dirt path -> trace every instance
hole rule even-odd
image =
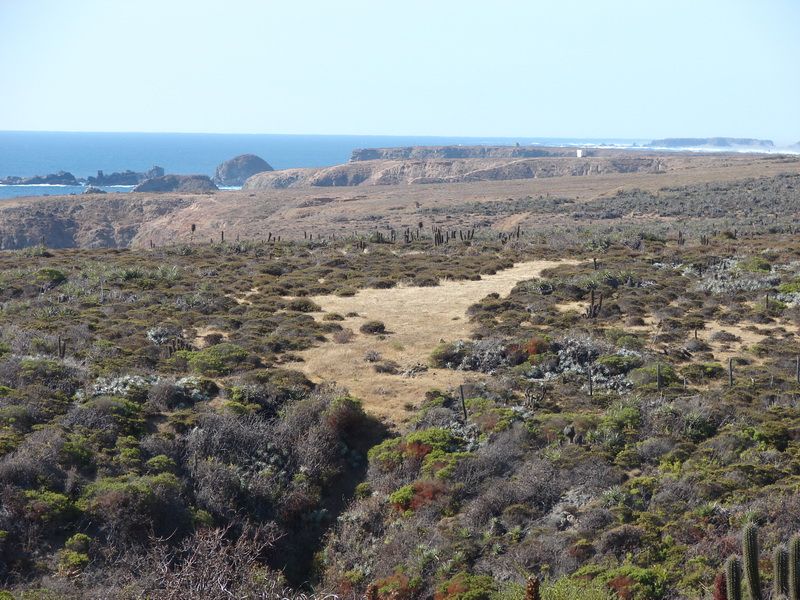
[[[311,298],[326,311],[345,315],[353,311],[360,316],[346,318],[342,325],[356,334],[350,343],[342,344],[329,342],[301,353],[305,362],[292,364],[316,381],[334,381],[349,389],[352,394],[362,400],[366,410],[399,425],[408,419],[409,409],[421,402],[426,391],[435,388],[445,389],[464,383],[465,373],[451,370],[431,369],[412,377],[390,374],[378,374],[364,358],[367,351],[378,351],[383,359],[398,362],[401,372],[418,363],[426,365],[431,352],[441,340],[452,341],[469,336],[471,328],[465,311],[493,291],[505,297],[519,281],[539,277],[543,270],[563,264],[576,264],[575,261],[533,261],[520,264],[491,276],[483,276],[480,281],[444,281],[437,287],[398,287],[391,289],[364,289],[352,297],[320,296]],[[381,320],[390,334],[382,337],[359,333],[359,327],[367,320]]]

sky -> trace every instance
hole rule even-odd
[[[0,130],[343,134],[605,138],[636,138],[729,136],[767,138],[782,144],[800,142],[800,0],[224,0],[0,0]]]

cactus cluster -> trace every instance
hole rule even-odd
[[[755,524],[751,523],[744,527],[742,538],[742,557],[733,555],[726,560],[723,571],[717,578],[714,593],[714,600],[761,600],[765,598],[759,571],[759,558],[758,529]],[[773,584],[769,598],[777,600],[800,600],[800,534],[795,534],[791,539],[788,546],[780,545],[773,550]]]

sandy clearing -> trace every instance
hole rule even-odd
[[[589,303],[585,301],[573,301],[569,302],[565,302],[558,304],[554,305],[554,307],[557,311],[562,313],[571,312],[585,313],[588,309]]]
[[[556,261],[542,260],[522,263],[493,275],[485,276],[479,281],[442,281],[438,287],[398,287],[391,289],[369,289],[360,291],[354,297],[318,296],[311,299],[326,311],[344,315],[354,311],[360,316],[348,318],[341,324],[355,333],[353,340],[346,344],[329,342],[300,353],[305,362],[293,363],[291,367],[301,370],[314,380],[335,382],[349,389],[353,395],[361,399],[369,412],[396,424],[407,421],[410,413],[407,407],[418,406],[427,391],[434,388],[447,389],[465,382],[465,372],[436,369],[430,369],[413,377],[375,373],[373,366],[363,359],[368,350],[378,351],[383,359],[397,361],[402,371],[419,363],[427,364],[431,352],[441,340],[451,341],[468,337],[472,328],[466,315],[467,308],[492,292],[506,297],[518,282],[537,277],[546,269],[565,264],[578,264],[578,261]],[[358,329],[367,320],[381,320],[390,334],[384,336],[364,335]],[[476,379],[481,376],[470,373],[470,378]]]
[[[715,360],[724,364],[731,358],[747,356],[756,364],[762,363],[764,359],[754,358],[748,349],[757,344],[773,333],[778,333],[782,328],[788,336],[793,336],[797,328],[790,323],[779,321],[775,323],[753,325],[749,323],[732,325],[719,323],[718,321],[712,321],[705,324],[705,328],[698,330],[698,338],[708,343]],[[721,342],[712,339],[713,334],[720,331],[724,331],[739,337],[741,341],[727,342]]]
[[[229,333],[217,328],[209,326],[205,326],[201,327],[197,327],[195,337],[192,344],[199,348],[204,348],[208,346],[208,343],[205,337],[212,334],[220,335],[225,342],[229,339]]]

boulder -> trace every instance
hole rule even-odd
[[[269,164],[261,158],[252,154],[243,154],[223,162],[217,167],[213,180],[215,184],[223,186],[242,186],[247,179],[255,174],[274,170]]]
[[[107,193],[103,190],[97,187],[91,186],[87,186],[82,192],[82,194],[104,194]]]
[[[132,190],[135,192],[173,192],[200,193],[213,191],[218,189],[208,176],[204,175],[175,175],[171,174],[146,180],[138,185]]]

